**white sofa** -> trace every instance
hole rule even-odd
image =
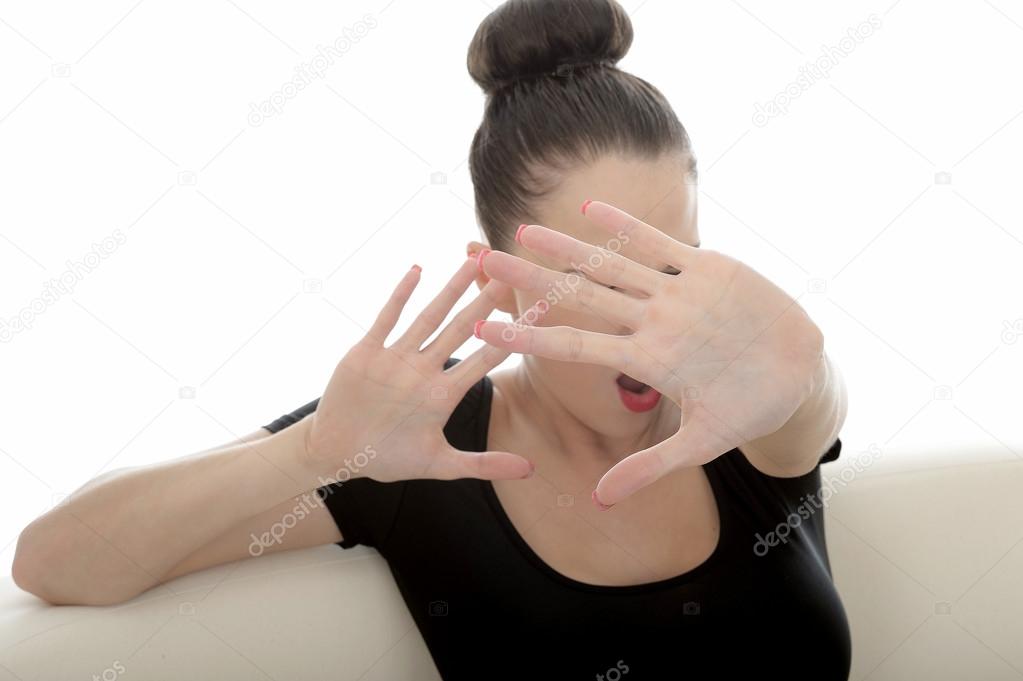
[[[0,681],[84,679],[232,679],[393,681],[440,679],[380,555],[362,546],[346,551],[332,545],[247,560],[185,576],[118,607],[51,607],[16,588],[9,578],[0,580]],[[1023,680],[1023,479],[1023,446],[882,453],[866,466],[853,464],[868,459],[846,444],[840,460],[821,467],[835,490],[825,510],[833,572],[850,620],[853,639],[852,680]]]

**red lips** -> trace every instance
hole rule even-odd
[[[649,386],[625,374],[620,374],[616,380],[619,396],[624,406],[630,411],[639,413],[649,411],[655,407],[661,397],[660,393]]]

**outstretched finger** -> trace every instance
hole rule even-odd
[[[422,352],[432,357],[435,361],[443,361],[449,357],[473,334],[474,324],[478,319],[485,318],[497,307],[500,297],[510,292],[510,287],[502,282],[491,279],[481,290],[475,299],[459,312],[455,316],[436,338],[425,347]]]
[[[487,343],[516,353],[529,354],[557,360],[595,364],[611,367],[625,372],[630,363],[629,342],[628,337],[581,330],[570,326],[538,327],[512,324],[498,321],[484,321],[477,324],[477,336]]]
[[[370,339],[379,345],[383,345],[387,337],[397,323],[404,307],[419,282],[421,269],[418,265],[413,265],[396,286],[390,297],[378,314],[366,337]]]
[[[466,358],[446,371],[454,380],[459,389],[466,390],[494,368],[501,364],[511,353],[509,350],[487,343],[475,351]],[[522,325],[533,324],[540,320],[549,308],[546,301],[540,300],[525,311],[514,323]],[[506,286],[502,283],[492,280],[487,285]]]
[[[492,278],[500,280],[517,289],[539,296],[555,297],[559,304],[569,309],[591,312],[612,323],[626,326],[631,329],[637,329],[646,305],[642,300],[611,289],[593,281],[576,271],[560,272],[543,267],[514,255],[499,251],[492,251],[481,262],[484,272]]]
[[[586,217],[636,250],[652,259],[670,265],[684,273],[701,254],[700,249],[683,243],[674,239],[658,229],[627,213],[609,204],[599,201],[588,201],[583,206],[583,212]]]
[[[593,493],[593,501],[600,507],[606,509],[621,501],[670,473],[683,467],[701,465],[712,460],[730,449],[731,445],[723,442],[712,432],[702,426],[702,422],[698,418],[690,421],[672,436],[652,447],[632,454],[615,465],[602,477]]]
[[[529,477],[535,469],[534,464],[523,457],[509,452],[497,451],[472,452],[459,450],[449,446],[436,455],[424,476],[429,479],[448,480],[467,478],[490,480],[519,479]]]
[[[665,273],[656,271],[632,260],[619,253],[623,245],[619,239],[613,237],[603,246],[596,246],[540,225],[529,225],[523,224],[515,235],[518,243],[531,252],[547,258],[560,265],[583,273],[589,278],[602,284],[649,295],[658,290]]]
[[[395,342],[393,347],[408,352],[418,351],[420,347],[439,326],[473,281],[477,272],[475,260],[467,258],[437,296],[423,309],[404,334]]]

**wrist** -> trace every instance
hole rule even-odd
[[[310,436],[312,417],[307,417],[272,434],[269,439],[273,441],[271,465],[278,469],[288,478],[293,481],[300,492],[307,492],[321,485],[322,466],[317,466],[310,449]]]
[[[300,428],[299,444],[295,452],[296,462],[303,474],[314,481],[317,487],[365,476],[365,471],[372,460],[376,458],[376,452],[370,445],[357,451],[345,444],[334,441],[327,443],[317,441],[318,437],[313,428],[315,413],[290,428]]]
[[[831,387],[829,363],[826,353],[822,352],[819,361],[815,367],[804,398],[784,426],[798,425],[808,421],[816,420],[816,416],[821,409],[822,403],[829,395]]]
[[[241,487],[252,490],[251,498],[257,503],[270,507],[279,502],[299,495],[312,489],[316,482],[315,476],[311,475],[304,461],[304,433],[299,422],[272,433],[268,436],[243,442],[222,452],[215,452],[209,455],[213,459],[221,460],[228,469],[226,475]]]

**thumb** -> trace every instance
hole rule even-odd
[[[526,478],[533,474],[534,464],[523,457],[509,452],[499,451],[472,452],[459,450],[449,446],[437,454],[437,458],[430,468],[429,478],[448,480],[463,478],[472,478],[489,480],[516,479]]]
[[[593,501],[604,510],[623,500],[671,472],[683,467],[700,465],[715,458],[721,453],[715,451],[715,437],[698,422],[691,421],[670,437],[653,446],[630,455],[616,464],[602,477],[593,493]]]

